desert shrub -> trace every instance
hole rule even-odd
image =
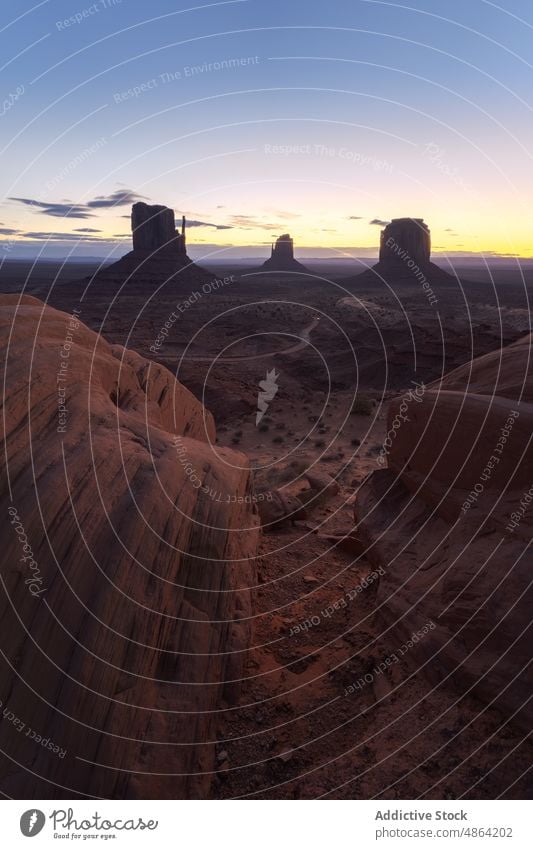
[[[261,423],[259,426],[259,431],[261,432],[265,432],[269,430],[269,425],[265,423]]]
[[[372,400],[366,396],[360,394],[355,400],[352,406],[351,413],[353,415],[359,415],[368,416],[372,414],[373,407]]]
[[[279,444],[284,442],[284,438],[281,436],[277,436],[273,438],[273,443]]]

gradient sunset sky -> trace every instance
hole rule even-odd
[[[198,246],[192,256],[265,255],[273,238],[290,231],[302,255],[317,254],[317,248],[332,248],[332,255],[368,255],[375,252],[382,223],[399,216],[423,217],[431,227],[434,251],[533,256],[533,52],[533,5],[530,0],[408,0],[404,3],[375,0],[332,0],[322,3],[298,0],[235,0],[219,3],[183,3],[172,0],[46,0],[36,3],[24,1],[2,5],[0,24],[2,79],[0,134],[2,195],[0,206],[0,258],[35,255],[47,244],[46,255],[118,256],[130,246],[129,206],[137,198],[168,205],[191,220],[188,241]]]

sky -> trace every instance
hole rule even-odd
[[[322,3],[299,0],[233,0],[219,3],[124,0],[24,0],[2,4],[0,19],[0,181],[0,259],[42,255],[120,256],[130,248],[130,208],[135,200],[165,204],[189,219],[188,239],[191,256],[218,259],[241,255],[267,256],[272,240],[289,231],[300,255],[367,256],[375,254],[383,224],[395,217],[423,217],[431,228],[434,253],[533,256],[533,5],[530,0],[408,0],[404,3],[375,0],[332,0]]]

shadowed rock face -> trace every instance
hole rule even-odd
[[[272,255],[281,261],[291,260],[294,259],[294,244],[292,239],[289,234],[284,234],[277,239],[272,251]]]
[[[132,206],[131,221],[133,240],[133,251],[155,252],[162,248],[166,248],[180,254],[186,255],[185,242],[185,235],[177,233],[175,226],[175,218],[174,211],[168,207],[157,205],[150,206],[142,202],[138,202]]]
[[[399,218],[391,221],[381,233],[379,262],[389,265],[396,265],[411,261],[421,267],[425,266],[430,262],[431,246],[431,240],[429,228],[422,219]]]
[[[272,248],[271,257],[263,264],[262,268],[271,271],[294,271],[307,272],[306,267],[294,259],[294,245],[293,240],[289,234],[284,234],[278,238]]]
[[[419,287],[427,292],[433,283],[453,283],[453,277],[431,261],[431,239],[429,227],[422,219],[398,218],[391,221],[381,233],[379,260],[375,265],[355,277],[347,279],[361,285],[375,285],[379,281],[387,283],[393,287],[398,282],[404,287],[406,283]]]
[[[378,600],[380,617],[398,644],[431,618],[438,626],[409,654],[413,661],[424,663],[429,679],[442,681],[448,674],[465,690],[470,686],[487,703],[495,701],[516,724],[532,726],[533,708],[524,704],[529,694],[527,679],[531,639],[531,542],[533,538],[533,375],[530,367],[532,335],[508,347],[454,370],[437,385],[431,385],[419,400],[402,398],[391,405],[389,419],[388,469],[374,473],[359,490],[356,510],[360,533],[371,547],[371,556],[387,570],[380,581]]]
[[[169,282],[181,283],[185,281],[199,283],[208,280],[213,276],[191,261],[186,252],[185,216],[182,220],[182,233],[178,232],[175,227],[175,214],[173,210],[161,205],[149,205],[142,202],[132,205],[131,220],[133,249],[116,262],[98,272],[90,281],[91,290],[97,289],[100,283],[104,284],[104,289],[111,284],[128,285],[128,293],[132,293],[134,287],[139,283],[144,291],[146,284],[164,285]]]
[[[24,725],[22,733],[13,720],[0,723],[0,790],[16,798],[51,798],[77,796],[172,798],[203,797],[208,793],[214,761],[214,723],[219,712],[236,698],[249,639],[250,585],[254,585],[258,518],[251,504],[251,479],[246,457],[228,449],[213,450],[214,426],[211,415],[166,369],[104,339],[85,327],[78,317],[59,312],[30,297],[1,296],[0,321],[6,418],[1,456],[3,480],[4,551],[0,605],[2,708]],[[60,748],[58,753],[35,741],[36,734]]]

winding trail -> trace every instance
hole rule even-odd
[[[320,321],[320,317],[316,316],[310,324],[303,328],[298,337],[300,341],[286,348],[279,349],[275,351],[252,355],[243,355],[231,357],[222,357],[218,358],[214,355],[210,357],[180,357],[180,362],[213,362],[216,357],[218,363],[233,362],[258,360],[268,358],[275,356],[291,354],[296,352],[307,346],[310,342],[310,334],[316,328]]]

